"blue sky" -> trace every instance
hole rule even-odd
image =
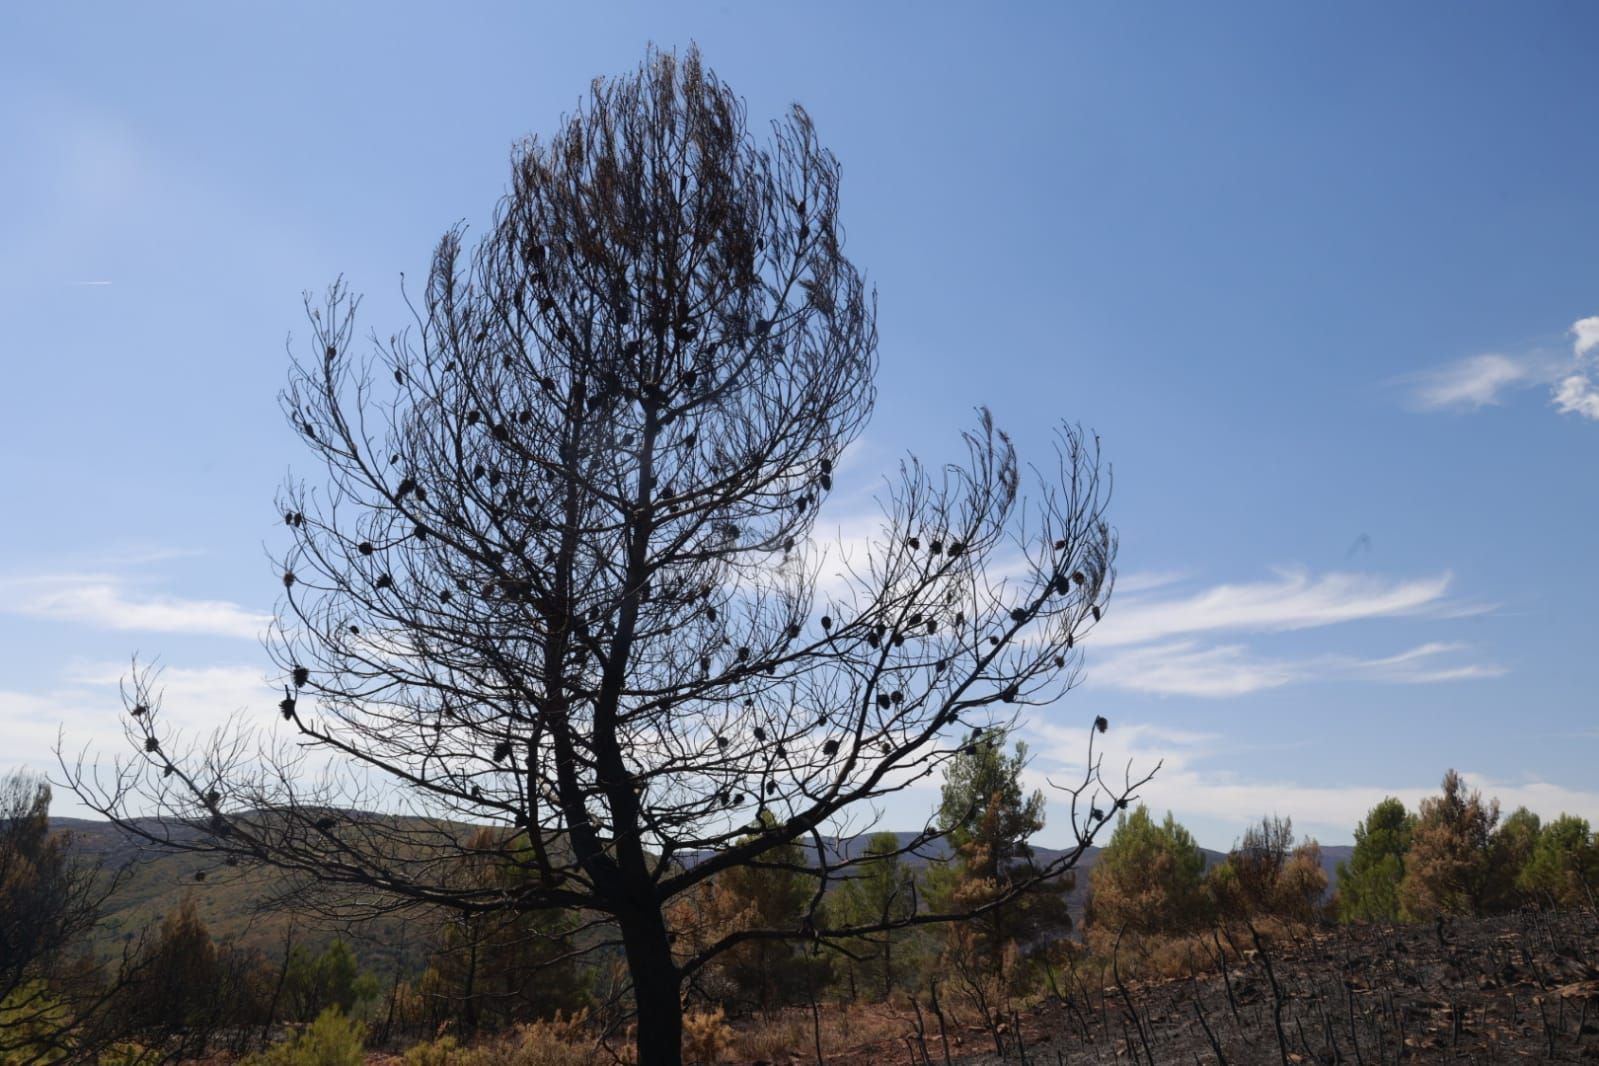
[[[364,323],[385,333],[400,325],[398,274],[420,275],[433,241],[457,219],[480,225],[504,188],[512,142],[553,128],[594,76],[633,69],[649,41],[671,49],[695,41],[760,124],[800,100],[844,165],[843,212],[851,253],[880,289],[881,402],[829,515],[847,523],[905,449],[943,461],[981,402],[1036,455],[1062,417],[1094,427],[1114,464],[1122,581],[1080,687],[1029,727],[1040,777],[1071,763],[1094,713],[1111,718],[1114,757],[1167,763],[1145,796],[1224,848],[1251,818],[1274,811],[1333,843],[1384,793],[1416,800],[1452,765],[1507,802],[1599,817],[1599,718],[1595,704],[1599,423],[1599,96],[1591,71],[1599,11],[1586,4],[935,5],[884,4],[336,5],[8,5],[0,15],[0,470],[7,501],[0,536],[0,763],[51,767],[58,727],[70,748],[116,746],[116,683],[134,652],[166,664],[170,712],[202,730],[239,708],[266,716],[274,700],[257,634],[278,590],[267,552],[280,543],[273,494],[287,473],[316,474],[276,411],[290,333],[303,336],[300,297],[342,274],[366,296]],[[888,814],[908,824],[929,796]]]

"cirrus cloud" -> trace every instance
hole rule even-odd
[[[1514,391],[1539,387],[1549,387],[1552,405],[1559,411],[1599,422],[1599,315],[1576,320],[1567,332],[1572,339],[1569,355],[1534,352],[1517,354],[1487,353],[1473,355],[1402,378],[1400,382],[1408,388],[1410,405],[1418,410],[1470,412],[1501,403]]]
[[[1412,402],[1422,410],[1473,410],[1500,403],[1508,392],[1524,387],[1547,383],[1553,378],[1552,370],[1541,361],[1526,357],[1515,357],[1499,353],[1485,353],[1468,357],[1418,374],[1409,379],[1413,387]]]
[[[0,593],[8,613],[111,630],[245,638],[257,638],[271,622],[271,616],[224,600],[196,599],[141,592],[127,578],[105,573],[73,573],[35,577],[0,579]]]
[[[1214,698],[1234,697],[1294,684],[1317,682],[1360,681],[1399,684],[1420,684],[1500,677],[1507,671],[1497,664],[1450,661],[1470,650],[1462,644],[1430,642],[1391,656],[1373,658],[1328,654],[1292,658],[1262,656],[1239,644],[1204,646],[1191,640],[1133,648],[1106,658],[1089,671],[1088,684],[1160,695],[1180,695]]]
[[[1301,683],[1338,682],[1421,684],[1494,678],[1506,673],[1498,664],[1475,661],[1468,645],[1433,640],[1390,655],[1373,657],[1330,651],[1289,656],[1260,653],[1244,639],[1383,619],[1410,618],[1439,621],[1486,613],[1492,607],[1451,598],[1452,574],[1399,578],[1356,572],[1333,572],[1317,575],[1298,569],[1284,569],[1268,580],[1220,584],[1186,593],[1165,582],[1117,603],[1088,639],[1088,685],[1166,696],[1229,698]]]
[[[1319,627],[1364,619],[1412,615],[1457,616],[1485,611],[1483,606],[1451,602],[1445,598],[1453,579],[1448,572],[1428,577],[1396,580],[1363,573],[1333,572],[1316,577],[1301,569],[1282,569],[1272,580],[1219,585],[1185,596],[1143,596],[1118,604],[1092,638],[1098,647],[1138,644],[1188,634],[1218,631],[1273,632]]]

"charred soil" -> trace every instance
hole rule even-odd
[[[1450,920],[1440,924],[1348,926],[1254,940],[1248,929],[1232,931],[1238,951],[1217,951],[1208,970],[1180,979],[1069,982],[1062,995],[989,1027],[964,1025],[942,1033],[932,1021],[900,1040],[858,1048],[831,1061],[852,1064],[908,1062],[968,1066],[1024,1062],[1039,1066],[1100,1063],[1215,1064],[1349,1063],[1358,1066],[1399,1063],[1599,1062],[1599,916],[1592,912],[1528,912],[1501,917]]]

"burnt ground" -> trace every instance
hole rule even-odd
[[[934,1019],[925,1019],[921,1034],[858,1049],[833,1061],[857,1066],[908,1063],[963,1066],[1097,1064],[1221,1064],[1346,1063],[1364,1066],[1405,1063],[1599,1062],[1599,915],[1589,912],[1523,914],[1434,925],[1344,927],[1261,941],[1265,951],[1256,950],[1247,930],[1233,935],[1242,955],[1221,966],[1212,952],[1209,971],[1179,980],[1129,980],[1103,988],[1072,984],[1071,993],[1020,1014],[998,1036],[1007,1054],[995,1053],[995,1034],[970,1026],[941,1035]],[[950,1058],[945,1058],[943,1035],[950,1037]]]

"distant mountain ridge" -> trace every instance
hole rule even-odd
[[[388,916],[342,929],[313,923],[282,909],[264,909],[264,902],[281,884],[271,870],[246,869],[217,872],[215,860],[137,840],[107,822],[70,818],[53,818],[52,829],[72,832],[76,851],[90,861],[100,862],[109,870],[126,869],[123,882],[108,903],[93,947],[104,955],[158,923],[189,892],[215,940],[261,950],[269,956],[280,955],[291,926],[297,943],[316,951],[337,936],[352,941],[366,964],[382,971],[417,966],[423,956],[414,916]],[[1103,848],[1090,845],[1080,858],[1068,897],[1073,915],[1080,919],[1087,895],[1089,875]],[[832,861],[862,855],[873,832],[822,839]],[[948,842],[935,840],[904,860],[919,870],[949,854]],[[1332,889],[1336,882],[1336,865],[1350,857],[1352,846],[1323,846],[1322,863]],[[1047,865],[1067,854],[1063,849],[1034,847],[1037,862]],[[1225,859],[1226,853],[1202,848],[1207,868]],[[917,834],[895,833],[902,847],[909,844]],[[688,854],[682,860],[690,866],[702,856]],[[209,871],[205,881],[196,880],[197,871]],[[478,828],[462,823],[463,833]],[[179,834],[199,831],[178,827]],[[808,850],[815,846],[808,841],[800,842]]]
[[[832,861],[857,857],[864,852],[875,832],[868,832],[845,837],[823,837]],[[1354,848],[1349,845],[1321,845],[1321,866],[1328,876],[1329,890],[1336,885],[1336,865],[1348,860]],[[920,868],[949,855],[948,841],[937,840],[919,849],[922,854],[910,854],[904,857],[911,865]],[[1097,861],[1103,846],[1091,845],[1085,849],[1074,869],[1084,877]],[[1035,860],[1041,865],[1047,865],[1069,854],[1068,850],[1034,845]],[[1207,869],[1226,859],[1228,853],[1201,847]],[[904,847],[916,840],[917,833],[895,832],[899,846]],[[809,852],[815,848],[809,840],[798,841]],[[696,860],[692,854],[684,859],[691,864]]]

